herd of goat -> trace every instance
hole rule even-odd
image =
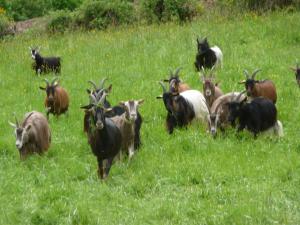
[[[206,38],[201,40],[197,37],[197,44],[198,50],[195,62],[195,68],[201,74],[200,78],[203,84],[203,92],[192,89],[185,83],[180,80],[179,76],[180,68],[170,72],[170,77],[159,82],[164,93],[156,98],[162,99],[167,112],[166,121],[167,132],[171,134],[176,127],[185,127],[193,121],[198,121],[208,126],[208,130],[214,138],[218,129],[223,132],[229,126],[235,127],[238,121],[237,132],[247,129],[256,137],[258,133],[267,131],[279,136],[283,136],[283,128],[281,123],[277,118],[276,102],[277,98],[276,87],[271,80],[257,81],[254,76],[261,70],[256,70],[250,75],[248,71],[244,70],[246,80],[239,82],[245,85],[245,90],[241,92],[232,92],[224,94],[215,81],[214,70],[218,67],[222,68],[223,54],[218,46],[210,47]],[[92,85],[92,89],[87,89],[89,103],[81,107],[84,111],[83,129],[87,136],[89,144],[98,161],[98,174],[101,179],[106,179],[114,159],[121,159],[123,153],[130,159],[139,148],[141,144],[140,131],[143,119],[138,110],[144,99],[121,102],[116,106],[111,106],[106,97],[111,92],[112,84],[106,88],[104,84],[106,79],[101,79],[99,86],[94,81],[87,81]],[[67,91],[60,84],[56,76],[52,81],[45,80],[46,86],[39,89],[46,91],[45,104],[47,119],[42,113],[35,111],[27,113],[20,124],[15,117],[15,123],[9,123],[15,128],[16,140],[16,146],[19,151],[21,159],[25,159],[29,154],[36,153],[41,154],[49,148],[51,140],[51,133],[48,122],[49,114],[58,115],[68,112],[69,100]],[[30,48],[31,55],[34,60],[32,67],[39,74],[49,72],[60,73],[61,69],[60,57],[41,57],[38,48]],[[297,63],[296,68],[291,68],[295,73],[298,85],[300,85],[300,69]],[[205,74],[206,69],[210,69],[210,75]],[[165,82],[170,86],[166,87]]]

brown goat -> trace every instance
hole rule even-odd
[[[255,75],[260,71],[262,70],[258,69],[256,70],[255,70],[251,76],[251,78],[247,70],[244,70],[244,73],[247,79],[240,82],[238,83],[243,84],[245,84],[245,87],[247,95],[248,96],[252,98],[259,97],[264,97],[269,99],[275,104],[277,100],[277,97],[276,88],[274,84],[271,80],[265,80],[261,81],[255,80]]]
[[[54,78],[50,84],[48,80],[44,79],[47,85],[44,89],[44,87],[40,87],[40,89],[46,91],[47,97],[46,95],[45,102],[45,106],[47,110],[47,118],[49,118],[49,114],[51,113],[54,115],[58,116],[63,113],[66,113],[68,110],[69,102],[69,98],[67,92],[61,87],[59,85],[57,81],[57,78]]]
[[[218,83],[214,83],[215,76],[211,73],[210,76],[206,76],[205,72],[204,74],[204,70],[202,67],[202,76],[200,76],[201,81],[202,79],[203,85],[203,93],[209,108],[211,107],[214,101],[218,98],[223,95],[223,94],[222,90],[218,87]]]
[[[9,122],[11,126],[15,127],[16,143],[16,147],[19,149],[20,157],[23,161],[30,154],[36,153],[41,154],[46,151],[47,151],[50,145],[51,139],[51,133],[49,127],[48,122],[44,115],[40,112],[32,111],[32,112],[25,114],[24,120],[19,124],[17,118],[15,118],[16,124]]]
[[[181,68],[177,68],[174,74],[171,70],[170,73],[170,78],[168,79],[164,79],[164,82],[168,82],[170,87],[170,92],[175,93],[180,93],[187,90],[190,90],[190,88],[188,84],[184,83],[180,80],[178,75]]]

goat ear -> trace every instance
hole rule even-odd
[[[46,88],[40,86],[39,88],[42,90],[46,90]]]
[[[162,81],[166,82],[169,82],[169,79],[165,79]]]
[[[290,67],[291,70],[295,72],[298,70],[296,68]]]
[[[30,124],[28,124],[25,129],[27,131],[29,131],[31,129],[32,125]]]
[[[122,107],[125,107],[125,103],[126,102],[122,101],[120,103],[119,101],[119,105]]]
[[[110,93],[112,90],[112,85],[111,83],[107,89],[107,93]]]
[[[246,80],[241,80],[243,81],[239,81],[238,84],[245,84],[246,82]]]
[[[138,105],[140,105],[144,103],[144,99],[140,99],[139,101],[138,99]]]
[[[162,99],[164,97],[161,95],[159,96],[157,96],[156,99]]]
[[[90,109],[94,106],[91,104],[88,105],[79,107],[82,109]]]
[[[114,110],[111,108],[103,108],[104,112],[105,113],[112,112]]]
[[[90,94],[92,93],[90,89],[86,89],[86,91],[89,95]]]

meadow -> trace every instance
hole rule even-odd
[[[300,224],[300,181],[299,102],[300,90],[296,83],[294,74],[290,69],[300,57],[300,32],[299,28],[300,14],[296,12],[288,14],[277,12],[260,16],[249,14],[225,19],[221,17],[205,17],[188,24],[170,24],[121,28],[104,31],[78,32],[52,36],[27,34],[0,41],[0,92],[0,224],[41,224],[45,225],[58,224],[222,224]],[[271,78],[276,84],[278,95],[277,105],[278,117],[283,123],[285,137],[279,138],[260,136],[255,140],[246,130],[237,136],[233,128],[214,139],[206,132],[205,126],[195,124],[185,129],[176,129],[172,135],[168,134],[165,128],[166,111],[161,100],[155,98],[163,92],[157,81],[169,77],[169,70],[182,66],[181,78],[195,89],[201,90],[202,86],[193,65],[196,52],[196,35],[207,36],[211,45],[219,45],[224,55],[223,69],[218,70],[216,75],[224,92],[244,90],[238,82],[244,79],[243,70],[263,69],[256,77],[262,79]],[[83,112],[79,107],[89,102],[86,88],[90,87],[88,80],[100,81],[104,77],[108,78],[107,84],[113,84],[113,90],[107,99],[113,104],[130,99],[146,99],[140,110],[144,120],[141,131],[143,145],[131,161],[124,160],[113,165],[107,180],[101,182],[97,176],[97,164],[83,132]],[[63,58],[60,84],[68,90],[71,101],[68,116],[63,115],[58,118],[51,116],[49,121],[52,134],[52,142],[49,151],[42,156],[34,155],[21,162],[15,143],[14,132],[7,121],[14,121],[13,111],[20,120],[26,112],[33,110],[44,112],[44,93],[38,88],[45,85],[43,78],[53,79],[54,74],[49,74],[38,77],[31,68],[32,61],[28,46],[41,46],[41,55],[58,55]]]

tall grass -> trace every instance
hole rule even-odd
[[[62,36],[22,36],[0,42],[0,85],[1,91],[0,132],[0,224],[174,224],[300,224],[300,187],[299,100],[300,92],[295,82],[294,75],[289,69],[300,56],[300,36],[298,28],[299,13],[290,14],[274,13],[263,17],[247,16],[224,21],[220,18],[196,22],[179,26],[175,24],[157,25],[99,32],[75,33]],[[186,129],[177,129],[173,135],[168,135],[164,127],[165,111],[163,103],[155,98],[162,91],[157,81],[168,76],[168,70],[183,66],[181,77],[195,89],[202,89],[198,76],[193,67],[196,49],[196,35],[208,36],[210,43],[220,46],[224,55],[224,68],[218,71],[217,76],[224,92],[244,89],[237,82],[243,79],[243,69],[261,68],[262,72],[257,77],[261,79],[269,78],[275,81],[278,91],[277,113],[284,126],[285,138],[279,139],[259,136],[256,140],[246,131],[237,136],[233,129],[215,139],[211,138],[203,126],[195,124]],[[144,119],[141,131],[143,146],[130,162],[125,160],[114,165],[108,179],[101,183],[96,174],[96,159],[92,154],[83,131],[83,112],[79,107],[89,102],[85,89],[89,79],[97,81],[107,76],[114,89],[108,99],[115,105],[121,100],[145,98],[145,102],[140,111]],[[21,162],[14,144],[13,130],[6,121],[13,120],[13,111],[20,118],[30,110],[44,111],[43,100],[45,94],[38,87],[44,84],[42,77],[51,78],[52,74],[37,78],[31,67],[31,61],[28,46],[41,46],[42,55],[60,55],[62,59],[61,85],[67,89],[71,100],[69,116],[51,117],[49,121],[52,132],[52,143],[48,152],[43,156],[34,155]]]

